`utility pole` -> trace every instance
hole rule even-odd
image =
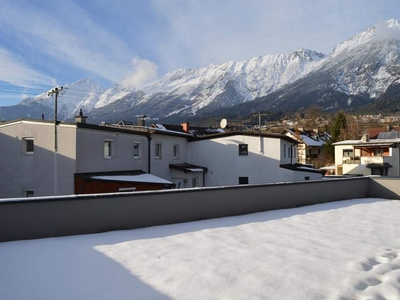
[[[261,134],[261,118],[262,116],[266,116],[269,114],[261,114],[261,112],[260,112],[256,115],[252,115],[252,117],[257,117],[258,115],[259,127],[259,131]]]
[[[58,126],[57,113],[58,95],[63,89],[63,87],[56,87],[49,91],[47,96],[51,96],[55,95],[54,116],[54,195],[58,195],[58,164],[57,159],[58,153],[57,155],[58,149],[58,139],[57,124]]]
[[[58,121],[57,118],[57,113],[58,107],[57,109],[58,101],[58,95],[63,89],[63,87],[55,87],[50,91],[48,92],[48,96],[52,96],[55,95],[54,115],[55,134],[54,147],[54,151],[56,152],[58,151],[58,147],[57,130]]]

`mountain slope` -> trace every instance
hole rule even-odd
[[[122,98],[113,102],[112,109],[105,109],[101,106],[96,106],[94,110],[88,113],[89,117],[93,119],[109,121],[115,120],[115,112],[119,112],[120,117],[131,117],[138,114],[145,114],[152,118],[163,118],[175,115],[182,115],[186,118],[196,114],[199,109],[211,111],[217,108],[230,107],[267,94],[292,82],[310,72],[319,65],[326,56],[324,54],[302,49],[289,54],[282,54],[256,57],[248,61],[238,62],[232,62],[196,69],[181,69],[167,74],[159,80],[147,86],[140,91],[133,91]],[[132,103],[129,108],[127,103]]]
[[[376,101],[385,103],[384,99],[391,98],[392,108],[395,101],[400,102],[400,51],[400,22],[396,20],[390,20],[382,24],[379,24],[365,31],[338,45],[329,57],[322,62],[317,69],[289,85],[255,101],[250,104],[244,104],[226,112],[237,116],[240,110],[241,114],[252,113],[254,109],[274,111],[296,110],[316,105],[321,106],[325,111],[342,109],[353,110],[365,106],[368,111],[375,107],[370,104]]]
[[[195,69],[180,69],[172,72],[140,89],[125,89],[118,85],[105,90],[87,78],[70,85],[59,98],[59,119],[70,119],[82,108],[85,114],[89,116],[89,122],[98,123],[102,121],[113,122],[122,119],[134,120],[136,115],[145,114],[151,118],[171,120],[175,122],[185,121],[194,116],[200,118],[208,116],[220,117],[224,114],[245,115],[264,110],[275,112],[300,109],[315,105],[321,106],[325,111],[342,109],[353,110],[362,107],[373,109],[372,102],[377,101],[380,108],[389,96],[392,109],[396,109],[397,97],[400,84],[400,22],[396,20],[388,20],[358,34],[337,46],[329,56],[314,51],[302,49],[291,53],[255,57],[247,61],[226,63]],[[44,113],[46,118],[52,118],[54,107],[54,99],[43,94],[33,98],[27,98],[16,106],[0,108],[0,116],[7,119],[30,116],[37,119]]]
[[[64,88],[58,97],[57,102],[58,111],[57,116],[60,121],[75,116],[81,108],[85,110],[92,110],[97,102],[99,101],[99,97],[103,94],[105,89],[101,87],[93,81],[89,79],[83,79],[71,84],[64,86]],[[49,96],[47,92],[34,97],[28,97],[16,105],[5,107],[0,107],[0,115],[9,120],[17,118],[32,118],[39,119],[43,114],[45,119],[50,119],[54,118],[54,112],[55,96]]]

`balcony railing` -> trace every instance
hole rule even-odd
[[[384,162],[384,157],[380,156],[364,156],[366,157],[361,157],[361,163],[364,164],[368,164],[375,163],[379,164]]]
[[[361,162],[361,161],[360,157],[356,156],[352,156],[348,157],[343,157],[343,164],[360,164]]]
[[[365,156],[361,157],[355,156],[353,157],[343,157],[343,164],[365,164],[365,165],[373,163],[383,163],[388,161],[392,159],[391,158],[390,156]]]

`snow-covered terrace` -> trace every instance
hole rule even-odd
[[[372,198],[341,201],[289,209],[264,212],[240,216],[106,233],[0,243],[0,299],[160,299],[341,299],[400,299],[400,201]]]

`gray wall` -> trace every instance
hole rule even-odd
[[[75,196],[9,199],[3,199],[0,203],[0,241],[6,241],[102,232],[121,229],[129,229],[228,216],[239,215],[262,211],[281,209],[334,201],[356,198],[379,197],[400,198],[399,179],[372,179],[360,177],[360,178],[341,179],[277,184],[271,184],[176,190],[168,190],[156,192],[139,192],[119,194],[79,195]]]
[[[400,179],[397,177],[390,178],[388,177],[371,177],[371,178],[369,186],[369,197],[374,198],[396,199],[400,199]]]
[[[1,126],[0,140],[0,144],[7,146],[2,148],[0,163],[0,198],[13,197],[23,197],[23,189],[33,190],[36,196],[65,195],[73,193],[74,189],[75,155],[76,144],[75,143],[75,135],[76,129],[74,125],[62,124],[57,126],[58,153],[54,151],[55,137],[55,126],[48,122],[38,123],[27,121],[21,121],[11,124],[4,124]],[[34,138],[34,153],[31,155],[24,154],[24,138]]]

